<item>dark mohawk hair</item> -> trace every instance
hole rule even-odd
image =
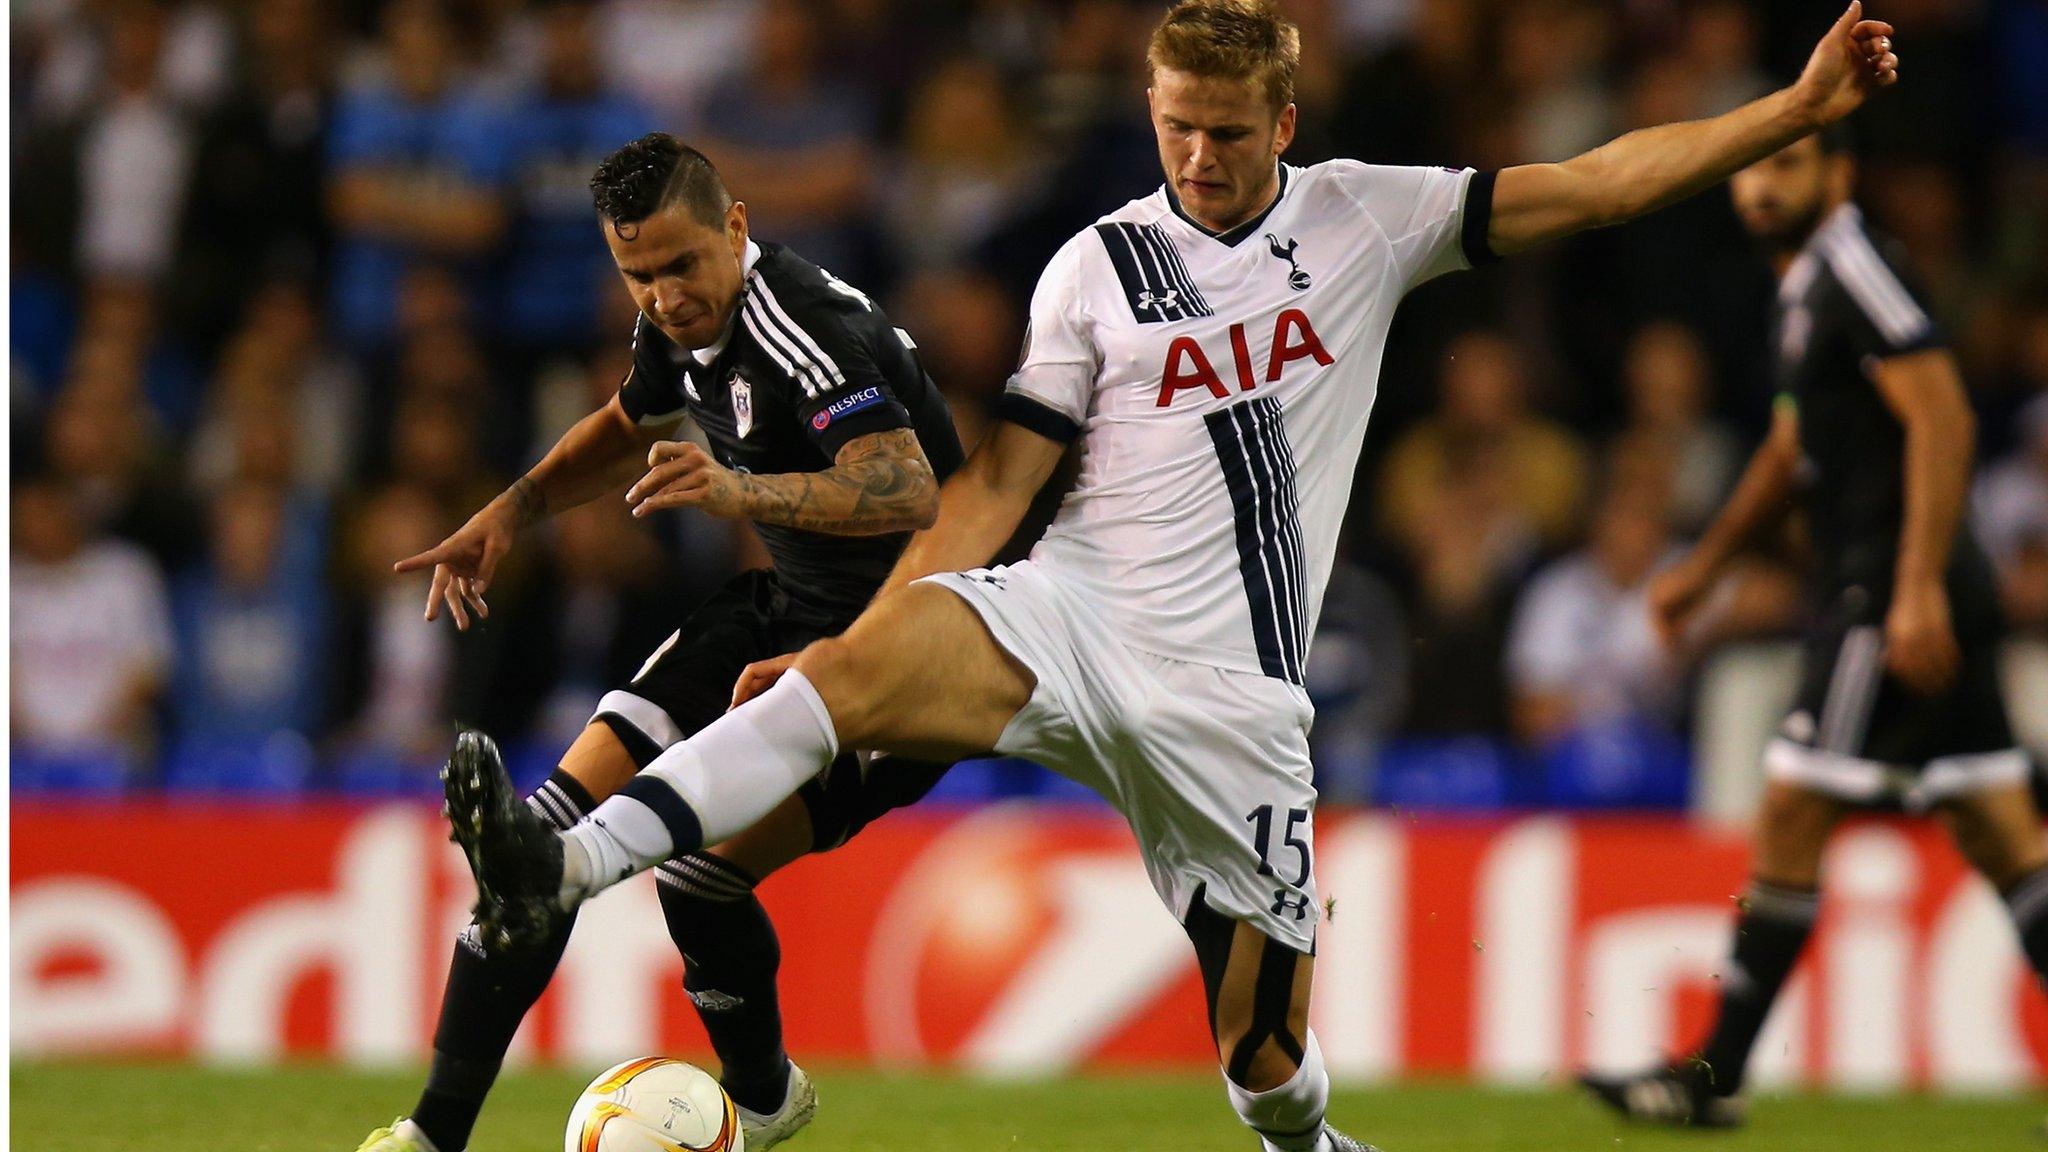
[[[719,227],[733,202],[713,164],[700,152],[667,133],[651,133],[624,145],[600,163],[590,182],[596,209],[624,239],[632,239],[635,225],[674,203],[682,201],[699,224]]]

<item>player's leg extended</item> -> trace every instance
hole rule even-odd
[[[428,1080],[408,1119],[438,1152],[460,1152],[465,1146],[517,1028],[549,984],[568,941],[574,920],[570,917],[538,948],[516,952],[486,949],[474,925],[464,930],[454,947],[435,1034]],[[532,810],[559,829],[568,827],[630,779],[638,767],[614,732],[601,723],[592,723],[577,738],[547,782],[527,801]]]
[[[949,761],[992,748],[1011,718],[1028,702],[1034,683],[1029,672],[997,644],[978,615],[946,588],[921,582],[879,600],[844,635],[812,644],[777,684],[666,751],[584,823],[562,837],[559,861],[511,860],[502,877],[479,875],[482,886],[497,889],[515,922],[548,902],[567,907],[676,853],[727,839],[761,819],[831,763],[841,748],[866,748]],[[458,835],[483,836],[458,822]]]
[[[1330,1085],[1317,1042],[1307,1024],[1313,957],[1270,937],[1253,924],[1231,918],[1209,907],[1198,893],[1183,924],[1195,949],[1209,1007],[1211,1027],[1231,1104],[1243,1122],[1259,1134],[1265,1152],[1371,1152],[1365,1146],[1324,1124]]]
[[[1939,817],[1964,857],[1999,890],[2014,921],[2023,948],[2038,977],[2048,988],[2048,849],[2043,846],[2041,816],[2026,783],[2011,783],[1952,797],[1938,809]]]

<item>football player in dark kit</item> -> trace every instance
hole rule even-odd
[[[595,717],[527,804],[557,828],[572,825],[662,751],[722,714],[746,665],[842,631],[874,595],[912,532],[936,517],[939,484],[963,460],[945,401],[921,367],[913,342],[862,293],[783,247],[750,239],[745,205],[733,200],[705,156],[658,132],[630,143],[605,160],[591,182],[606,241],[638,309],[632,370],[614,400],[570,429],[538,465],[436,548],[397,563],[398,571],[434,569],[426,619],[445,609],[462,629],[489,614],[485,597],[495,567],[519,531],[555,512],[623,489],[636,515],[678,506],[754,522],[775,566],[735,578],[653,653],[632,682],[603,696]],[[792,859],[839,845],[877,815],[920,798],[945,769],[900,763],[871,775],[849,754],[755,827],[722,845],[669,860],[657,877],[663,913],[685,958],[685,984],[723,1065],[722,1082],[738,1107],[749,1149],[772,1147],[808,1123],[817,1099],[808,1079],[785,1055],[775,985],[780,948],[753,886]],[[548,984],[568,940],[567,927],[537,951],[503,949],[472,924],[456,943],[425,1090],[411,1115],[369,1135],[361,1152],[461,1152],[517,1026]],[[688,414],[713,447],[662,439]],[[488,738],[465,732],[455,755],[497,758]]]
[[[1676,643],[1724,564],[1798,498],[1805,510],[1817,566],[1800,694],[1764,757],[1767,782],[1749,887],[1741,902],[1713,1031],[1698,1050],[1671,1067],[1632,1078],[1586,1078],[1597,1096],[1631,1119],[1678,1125],[1729,1128],[1744,1118],[1739,1093],[1751,1047],[1816,921],[1822,848],[1845,811],[1871,805],[1936,814],[1970,864],[2002,893],[2035,973],[2048,977],[2048,863],[2026,755],[2014,745],[2000,693],[1997,659],[2003,633],[1992,567],[1966,527],[1965,507],[1973,456],[1974,420],[1955,360],[1894,248],[1871,234],[1851,198],[1855,164],[1840,134],[1809,137],[1733,176],[1731,192],[1745,227],[1764,245],[1779,280],[1772,325],[1777,395],[1771,428],[1727,506],[1690,555],[1651,584],[1650,610],[1667,642]]]

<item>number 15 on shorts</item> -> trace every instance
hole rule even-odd
[[[1282,816],[1270,803],[1253,808],[1244,819],[1252,826],[1253,846],[1261,862],[1256,873],[1265,877],[1282,875],[1273,862],[1275,824],[1280,823],[1280,849],[1283,854],[1291,850],[1299,867],[1292,879],[1286,881],[1289,887],[1275,889],[1271,911],[1277,916],[1292,913],[1295,920],[1306,919],[1308,895],[1289,889],[1297,889],[1307,883],[1312,871],[1312,851],[1307,835],[1310,810],[1304,807],[1287,808]]]

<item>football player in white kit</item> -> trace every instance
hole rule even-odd
[[[1487,172],[1332,162],[1299,169],[1280,162],[1296,127],[1291,91],[1299,34],[1264,0],[1183,0],[1166,14],[1150,41],[1150,106],[1167,184],[1072,238],[1049,263],[1032,302],[1029,336],[994,429],[944,487],[938,524],[915,537],[873,605],[841,636],[747,670],[728,715],[666,752],[582,824],[559,836],[527,815],[486,740],[463,738],[448,768],[449,813],[479,880],[481,924],[509,945],[537,935],[566,908],[683,850],[724,839],[752,824],[849,746],[938,759],[996,752],[1029,757],[1095,787],[1127,816],[1156,889],[1188,929],[1200,962],[1229,1100],[1270,1150],[1363,1149],[1323,1123],[1328,1078],[1306,1019],[1318,905],[1313,878],[1310,707],[1301,676],[1376,388],[1387,327],[1402,295],[1432,277],[1588,228],[1616,223],[1693,194],[1850,112],[1897,76],[1890,29],[1851,5],[1821,41],[1794,85],[1712,120],[1643,129],[1570,161]],[[984,569],[1075,437],[1084,455],[1078,483],[1027,562]],[[655,466],[628,498],[659,508],[670,476]]]

